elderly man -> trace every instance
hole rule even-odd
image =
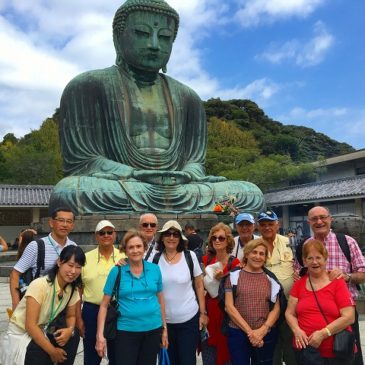
[[[139,230],[143,236],[144,236],[148,243],[148,247],[145,253],[144,260],[151,262],[154,256],[157,251],[156,250],[157,243],[155,240],[155,236],[157,231],[158,225],[158,220],[155,214],[149,213],[140,215],[139,226]]]
[[[63,93],[60,108],[60,137],[66,177],[56,185],[50,199],[50,206],[68,202],[79,214],[98,212],[159,211],[170,212],[210,212],[217,201],[229,192],[236,197],[235,207],[242,209],[261,210],[264,204],[262,192],[252,183],[240,181],[227,181],[223,176],[206,176],[204,167],[207,142],[207,129],[206,118],[202,102],[195,92],[187,86],[159,72],[165,71],[178,30],[179,18],[178,13],[163,0],[127,0],[116,12],[113,23],[113,39],[117,56],[115,65],[108,68],[86,72],[77,76],[68,84]]]
[[[95,237],[98,247],[86,253],[86,265],[82,268],[83,292],[83,297],[82,318],[78,318],[78,324],[81,334],[84,338],[83,342],[84,346],[84,365],[99,365],[102,359],[98,355],[95,349],[96,340],[97,318],[100,303],[103,296],[103,289],[110,270],[125,254],[120,254],[118,249],[114,247],[117,236],[114,224],[107,220],[102,220],[96,225],[95,232]],[[114,341],[108,341],[108,356],[110,365],[115,365],[114,346]]]
[[[338,241],[336,234],[331,231],[331,226],[332,218],[328,209],[322,206],[316,206],[308,211],[308,222],[313,233],[313,238],[317,239],[323,242],[328,252],[327,268],[330,272],[330,279],[343,278],[347,283],[354,300],[358,298],[358,291],[355,284],[365,283],[365,258],[362,254],[357,242],[351,237],[346,235],[345,238],[350,254],[350,262],[347,258]],[[360,342],[358,317],[358,313],[355,311],[355,322],[353,325],[353,329],[358,345],[358,351],[355,357],[354,365],[362,365],[363,361]]]
[[[232,254],[236,257],[241,261],[243,257],[243,249],[245,244],[251,240],[257,238],[253,233],[255,229],[255,220],[253,216],[249,213],[239,213],[235,218],[235,225],[238,235],[234,238],[235,244]]]
[[[15,265],[10,274],[10,291],[12,299],[12,309],[14,310],[20,300],[19,284],[19,280],[22,274],[26,272],[28,269],[32,269],[33,278],[37,274],[39,269],[39,275],[41,276],[54,266],[63,248],[69,245],[75,245],[77,244],[68,238],[68,234],[74,229],[74,213],[68,208],[62,208],[54,209],[48,222],[51,232],[48,236],[42,238],[42,242],[38,243],[35,241],[30,242],[25,249],[21,257]],[[43,243],[44,251],[44,259],[41,264],[42,268],[38,268],[37,262],[38,256],[38,247],[43,247],[39,245]]]
[[[274,273],[284,288],[284,292],[287,298],[294,281],[293,253],[290,247],[288,237],[283,236],[278,233],[280,226],[276,213],[271,210],[267,210],[267,211],[260,213],[257,219],[258,223],[258,229],[262,237],[268,245],[269,253],[266,264],[267,268]],[[279,328],[279,335],[277,344],[275,350],[273,364],[276,365],[282,365],[283,360],[286,365],[296,365],[295,355],[292,345],[292,332],[284,319]]]

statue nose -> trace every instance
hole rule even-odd
[[[153,32],[152,36],[149,43],[149,47],[153,49],[160,49],[160,46],[157,32]]]

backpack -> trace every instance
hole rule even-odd
[[[220,281],[218,292],[218,298],[217,296],[219,306],[224,313],[225,309],[225,285],[226,279],[230,274],[230,272],[233,272],[237,270],[242,268],[238,267],[237,267],[232,270],[232,263],[233,261],[236,257],[230,254],[227,264],[228,273],[222,277]],[[211,261],[214,258],[208,256],[207,265],[208,266]],[[236,286],[232,286],[232,290],[234,293],[234,297],[235,299],[235,294]]]
[[[350,265],[350,271],[352,274],[352,267],[350,250],[345,234],[341,233],[336,233],[336,238],[341,249],[343,253]],[[302,267],[299,273],[301,277],[302,276],[306,273],[307,269],[303,267],[302,250],[304,243],[311,237],[309,236],[303,238],[302,239],[298,244],[296,250],[296,258],[298,262]],[[360,286],[356,283],[356,287],[359,291],[360,290]]]
[[[40,271],[45,269],[45,245],[43,240],[39,238],[36,242],[38,247],[37,258],[37,267],[35,275],[33,277],[33,270],[34,269],[30,268],[20,275],[19,282],[19,286],[18,290],[20,295],[20,300],[24,296],[27,289],[29,285],[32,281],[40,276]]]
[[[189,270],[193,288],[197,302],[198,302],[198,300],[195,286],[194,273],[194,265],[193,260],[191,255],[190,250],[183,250],[183,251]],[[152,262],[153,263],[158,265],[158,263],[163,252],[157,252],[154,256]]]
[[[218,297],[219,307],[225,312],[221,327],[221,332],[223,335],[227,335],[228,325],[230,318],[225,311],[225,284],[227,277],[236,271],[241,270],[241,267],[236,267],[229,272],[226,276],[222,278],[220,283]],[[287,306],[287,300],[285,296],[283,288],[276,276],[269,270],[265,267],[262,268],[265,274],[276,281],[280,285],[280,289],[278,295],[280,307],[280,314],[279,318],[276,323],[277,324],[283,323],[281,322],[285,320],[285,313]],[[236,297],[237,293],[237,284],[233,284],[232,289],[233,301],[235,302]],[[270,302],[269,308],[270,312],[273,309],[274,303]]]

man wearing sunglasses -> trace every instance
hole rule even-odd
[[[156,248],[157,244],[155,240],[155,236],[157,231],[158,225],[158,220],[155,214],[149,213],[140,215],[139,225],[139,229],[140,233],[144,236],[148,243],[148,247],[145,253],[144,260],[151,262],[154,256],[157,251]]]
[[[86,264],[82,269],[83,291],[83,297],[82,318],[78,318],[78,324],[80,327],[80,333],[83,338],[84,350],[84,365],[99,365],[102,359],[98,355],[95,349],[96,340],[97,318],[99,308],[103,295],[103,289],[110,270],[117,263],[120,258],[124,258],[126,256],[120,253],[118,249],[114,247],[117,236],[114,224],[107,220],[102,220],[96,225],[95,232],[95,237],[98,247],[86,253]],[[108,356],[110,365],[115,364],[114,352],[114,345],[113,341],[108,341]]]
[[[12,299],[12,309],[14,310],[20,300],[19,282],[22,274],[31,269],[33,277],[42,276],[54,266],[63,248],[69,245],[75,245],[77,244],[68,238],[68,234],[74,229],[74,214],[68,207],[62,207],[53,211],[48,222],[51,231],[49,235],[40,239],[44,242],[31,241],[26,247],[21,257],[15,265],[10,274],[10,291]],[[44,258],[40,265],[37,265],[38,253],[38,247],[44,247]]]
[[[253,234],[255,229],[255,220],[252,214],[246,212],[238,214],[235,218],[235,225],[238,235],[239,236],[234,237],[235,246],[231,254],[236,257],[241,261],[243,257],[243,253],[244,245],[254,238],[259,238]]]

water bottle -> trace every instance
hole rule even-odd
[[[22,278],[20,278],[19,281],[19,290],[22,296],[22,294],[24,294],[27,289],[27,285],[26,284]]]

